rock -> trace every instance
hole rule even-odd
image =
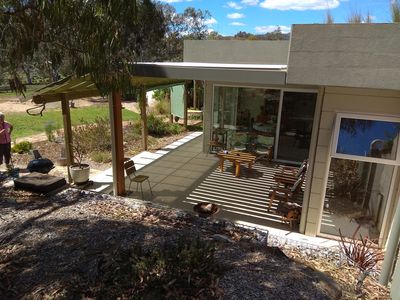
[[[215,234],[212,236],[214,240],[222,242],[234,243],[234,241],[228,237],[224,235],[220,234]]]

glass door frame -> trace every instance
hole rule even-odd
[[[396,160],[391,160],[372,157],[364,157],[360,156],[336,153],[337,146],[340,128],[340,122],[342,118],[349,118],[369,120],[383,121],[400,122],[400,116],[392,115],[366,114],[347,112],[336,112],[335,120],[331,137],[331,141],[329,149],[329,155],[323,183],[324,190],[323,190],[321,206],[322,207],[318,223],[318,229],[317,236],[333,238],[337,239],[340,237],[337,236],[321,232],[322,219],[323,211],[323,207],[326,195],[326,190],[332,159],[333,158],[345,159],[373,163],[390,165],[394,167],[392,177],[390,181],[390,186],[388,196],[388,200],[386,205],[381,228],[379,234],[379,244],[380,247],[384,237],[388,234],[387,229],[390,224],[388,219],[389,211],[393,203],[395,197],[394,193],[396,193],[395,184],[399,175],[400,159],[400,140],[399,138],[396,156]]]
[[[279,137],[280,133],[282,115],[283,103],[283,97],[285,92],[311,93],[315,93],[317,98],[316,99],[315,108],[313,118],[313,125],[311,135],[313,135],[313,132],[319,128],[315,128],[315,124],[314,120],[319,116],[319,113],[316,108],[317,108],[318,104],[319,91],[315,89],[307,89],[285,88],[281,88],[280,91],[279,109],[278,112],[277,124],[275,140],[274,151],[274,161],[291,164],[300,164],[301,162],[287,160],[279,159],[277,158],[278,152]],[[309,151],[310,151],[311,145],[310,143]],[[309,152],[308,157],[310,154]]]

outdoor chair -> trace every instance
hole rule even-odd
[[[210,141],[209,142],[209,146],[208,153],[212,153],[212,152],[226,149],[226,143],[227,135],[227,131],[223,129],[215,129],[212,134],[212,137]]]
[[[149,176],[143,175],[136,175],[136,170],[137,172],[134,162],[131,160],[129,160],[124,163],[124,168],[129,179],[130,179],[130,183],[128,189],[129,191],[131,186],[132,182],[136,182],[136,192],[138,192],[138,187],[140,183],[141,193],[142,199],[144,199],[143,192],[143,188],[142,186],[143,182],[147,180],[150,190],[152,196],[152,192],[151,185],[149,180]]]
[[[268,211],[270,211],[272,204],[275,199],[279,198],[278,206],[276,211],[282,215],[282,220],[289,223],[291,228],[293,227],[293,223],[298,221],[300,216],[301,210],[301,206],[294,202],[294,198],[297,193],[301,191],[301,187],[303,183],[305,176],[303,172],[298,179],[290,186],[286,183],[283,184],[279,183],[273,188],[269,194],[269,202]]]
[[[305,174],[308,168],[308,159],[307,159],[302,162],[302,164],[297,168],[298,167],[285,166],[281,167],[274,175],[274,179],[277,183],[293,185],[299,178]]]
[[[273,153],[273,149],[274,137],[260,135],[257,136],[257,141],[256,143],[254,152],[258,155],[257,156],[256,160],[260,160],[266,158],[270,161],[272,158]]]
[[[245,133],[234,133],[231,139],[231,147],[233,150],[240,151],[245,151],[247,148],[247,134]]]

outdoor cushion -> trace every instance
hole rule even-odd
[[[14,187],[17,189],[21,189],[41,193],[48,193],[67,184],[65,178],[34,172],[21,177],[14,180]]]

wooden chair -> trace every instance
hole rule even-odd
[[[287,184],[282,184],[278,182],[276,186],[272,188],[272,189],[269,195],[269,202],[268,211],[270,211],[273,201],[278,197],[284,200],[284,202],[280,200],[278,204],[277,211],[278,214],[282,215],[282,220],[289,223],[290,227],[293,228],[293,224],[299,221],[301,212],[301,206],[297,204],[293,201],[296,193],[300,191],[304,180],[304,172],[296,181],[294,184],[289,187]]]
[[[281,167],[274,175],[274,181],[280,184],[292,186],[301,176],[304,176],[308,168],[308,161],[307,159],[302,162],[302,163],[299,168],[294,167],[286,166]]]
[[[141,190],[141,194],[143,200],[144,199],[143,192],[143,188],[142,186],[143,182],[147,180],[150,188],[151,195],[153,194],[152,192],[151,185],[149,180],[149,176],[143,175],[136,175],[136,168],[134,162],[131,160],[129,160],[124,163],[124,168],[127,175],[130,180],[130,183],[128,189],[129,190],[132,183],[133,181],[137,184],[136,188],[136,192],[138,192],[138,187],[140,183]]]

